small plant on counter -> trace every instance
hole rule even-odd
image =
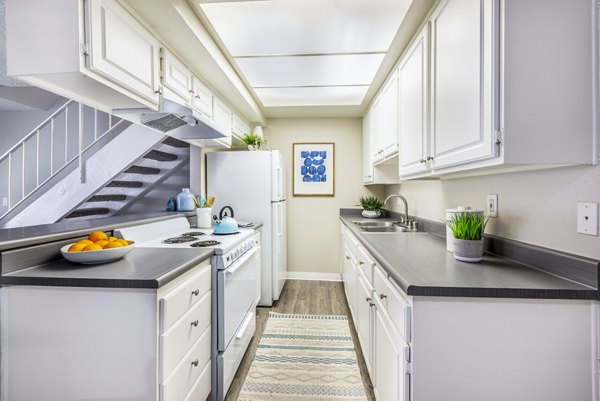
[[[381,217],[381,210],[383,206],[383,202],[380,201],[377,197],[373,196],[368,196],[359,198],[359,205],[364,209],[362,213],[363,217],[372,218]]]
[[[248,148],[250,150],[256,150],[261,149],[265,141],[264,140],[261,136],[256,135],[252,134],[245,134],[241,139]]]
[[[469,211],[455,214],[451,219],[446,222],[453,234],[454,238],[453,242],[454,248],[454,257],[458,260],[469,262],[478,262],[482,260],[483,256],[483,235],[487,224],[487,220],[482,212]]]

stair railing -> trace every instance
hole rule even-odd
[[[95,144],[101,138],[123,120],[112,115],[71,100],[69,100],[39,124],[0,157],[0,219],[23,202],[34,192],[62,171],[73,162],[77,161],[80,172],[81,182],[85,182],[85,166],[83,154]]]

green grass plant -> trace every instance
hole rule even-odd
[[[461,212],[456,214],[449,220],[446,223],[452,231],[455,238],[463,240],[480,240],[482,237],[488,220],[480,213]]]
[[[257,135],[251,134],[246,134],[240,139],[247,145],[252,145],[257,147],[258,149],[263,143],[263,138]]]
[[[359,201],[359,205],[365,210],[370,211],[379,211],[381,210],[383,206],[383,202],[380,201],[377,197],[373,196],[367,196],[365,197],[361,197]]]

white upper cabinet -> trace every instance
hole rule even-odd
[[[426,163],[429,142],[428,133],[428,67],[429,45],[428,24],[421,31],[400,61],[398,70],[399,84],[399,101],[398,107],[400,150],[399,164],[400,176],[426,171],[428,167]]]
[[[164,87],[172,91],[186,101],[190,99],[192,87],[192,74],[185,64],[178,59],[169,51],[163,48],[162,51],[162,82]]]
[[[236,139],[241,139],[245,135],[250,134],[250,127],[240,116],[233,112],[232,121],[232,133]]]
[[[192,78],[192,107],[203,115],[212,120],[213,114],[213,92],[196,77],[194,75]]]
[[[213,146],[218,147],[220,143],[222,146],[229,147],[231,146],[232,138],[232,112],[230,108],[224,103],[215,97],[213,100],[214,109],[213,107],[213,121],[217,128],[222,132],[228,135],[224,138],[215,139]]]
[[[371,125],[371,134],[373,137],[372,142],[373,146],[371,150],[373,158],[373,164],[383,160],[384,155],[383,152],[383,129],[384,125],[383,120],[384,119],[383,112],[383,97],[380,93],[375,99],[370,110],[372,120]]]
[[[160,43],[134,18],[128,13],[114,0],[87,0],[87,13],[88,55],[86,62],[87,68],[123,86],[150,101],[158,103],[159,97],[159,82],[160,66],[159,55]]]
[[[397,155],[398,151],[398,75],[395,69],[382,89],[383,113],[382,112],[383,125],[381,134],[381,148],[384,159]]]
[[[373,183],[374,176],[373,157],[372,151],[373,143],[372,145],[373,138],[371,126],[372,122],[371,113],[370,111],[363,119],[363,183],[368,184]]]
[[[497,60],[494,36],[494,1],[484,2],[478,0],[444,0],[438,6],[430,20],[432,49],[431,58],[431,145],[426,158],[432,161],[432,167],[441,167],[493,157],[494,153],[493,135],[496,128],[496,114],[493,101],[495,76],[492,66]]]

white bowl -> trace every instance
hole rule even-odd
[[[128,241],[130,245],[123,247],[89,251],[72,252],[68,252],[68,250],[72,244],[67,245],[61,248],[61,252],[64,258],[72,262],[83,264],[93,264],[104,263],[116,260],[122,258],[134,248],[134,241]]]

